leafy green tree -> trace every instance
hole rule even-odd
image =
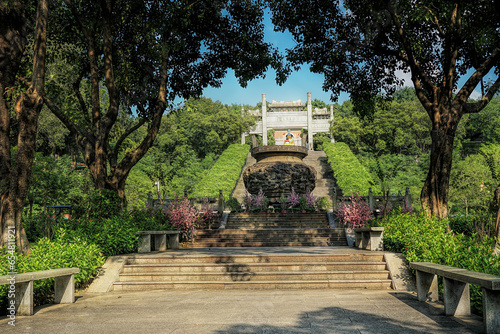
[[[497,214],[495,226],[496,241],[494,254],[500,253],[500,145],[493,144],[486,146],[481,147],[481,153],[485,158],[486,162],[491,173],[493,179],[497,185],[493,193],[493,203],[495,203],[497,207]]]
[[[311,102],[313,111],[316,108],[321,109],[328,108],[328,105],[323,101],[317,99],[313,99]]]
[[[493,143],[500,144],[500,97],[495,97],[484,109],[480,114],[471,114],[466,121],[465,125],[467,138],[474,141],[478,141],[488,143]]]
[[[495,2],[477,0],[465,2],[450,0],[440,1],[428,0],[418,1],[373,1],[369,2],[357,0],[335,1],[309,1],[306,6],[301,0],[274,0],[269,2],[273,13],[273,22],[279,31],[289,30],[297,42],[294,48],[287,51],[288,65],[283,67],[281,79],[294,68],[304,63],[311,64],[311,71],[325,74],[324,87],[332,91],[333,98],[343,91],[348,91],[360,112],[364,111],[373,112],[373,99],[380,91],[390,95],[402,81],[397,75],[398,71],[410,73],[417,97],[432,122],[432,137],[429,169],[421,194],[422,207],[430,214],[445,218],[448,214],[449,182],[456,129],[464,114],[480,112],[491,100],[500,87],[500,36],[498,32],[500,9]],[[489,73],[493,76],[493,84],[484,87],[482,97],[476,101],[469,101],[471,94]],[[462,87],[458,87],[459,78],[466,78]]]
[[[125,186],[127,177],[132,169],[153,144],[158,132],[164,112],[169,108],[176,97],[187,98],[200,95],[206,86],[219,86],[228,68],[233,69],[242,86],[255,77],[263,74],[274,59],[271,45],[264,42],[263,5],[258,1],[200,1],[188,2],[181,0],[162,2],[148,2],[133,0],[89,2],[78,0],[65,0],[63,4],[57,3],[55,20],[57,26],[66,28],[60,36],[63,43],[79,46],[83,52],[75,52],[75,48],[69,48],[66,58],[77,70],[65,79],[74,88],[70,98],[76,102],[77,108],[72,108],[64,101],[69,97],[49,93],[43,98],[50,109],[77,138],[79,146],[97,189],[108,189],[116,192],[125,205]],[[131,113],[136,109],[140,117],[129,126],[111,146],[110,139],[111,133],[121,112]],[[121,149],[129,135],[147,123],[147,133],[132,149],[125,152]],[[218,147],[223,139],[210,130],[204,129],[209,135],[207,139],[212,147]]]
[[[450,191],[450,201],[457,206],[465,208],[466,215],[469,215],[469,208],[474,207],[478,207],[487,208],[492,196],[495,185],[492,176],[485,159],[482,155],[472,155],[454,164],[451,174]]]

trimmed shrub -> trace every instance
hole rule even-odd
[[[66,240],[58,239],[51,241],[47,238],[42,238],[36,243],[32,244],[31,251],[28,255],[16,254],[16,258],[15,263],[18,273],[30,272],[61,268],[79,267],[80,271],[75,277],[75,287],[82,287],[89,283],[97,275],[98,269],[105,263],[105,258],[100,251],[99,247],[84,240],[79,239],[72,242],[67,242]],[[54,278],[34,281],[34,300],[35,306],[52,302],[54,297]],[[5,252],[5,248],[0,249],[0,275],[5,275],[9,272],[8,259],[9,254]],[[5,312],[8,299],[7,294],[8,286],[4,285],[0,287],[0,306],[1,312]]]
[[[139,238],[135,233],[140,230],[171,230],[173,229],[166,216],[162,211],[154,212],[151,210],[135,211],[129,214],[124,213],[113,216],[109,218],[100,220],[82,217],[77,219],[73,218],[68,220],[64,219],[59,219],[49,222],[49,226],[53,232],[53,237],[71,243],[77,240],[85,240],[89,243],[97,245],[105,256],[109,256],[136,252]],[[39,234],[45,230],[38,231],[35,224],[46,221],[45,215],[41,214],[28,219],[22,220],[25,225],[29,240],[36,241],[42,236]]]
[[[217,198],[219,195],[219,190],[222,189],[225,200],[228,200],[240,176],[241,171],[245,163],[245,161],[250,149],[250,145],[232,144],[223,152],[217,161],[196,186],[196,190],[189,196],[195,198]]]
[[[368,189],[375,184],[371,175],[359,161],[349,148],[347,144],[340,142],[323,144],[323,149],[326,154],[338,185],[344,194],[358,193],[362,195],[368,195]]]

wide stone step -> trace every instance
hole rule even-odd
[[[330,272],[324,271],[316,272],[312,271],[304,272],[254,272],[235,267],[221,274],[220,272],[166,273],[130,273],[120,274],[119,282],[141,282],[160,281],[165,282],[170,281],[174,282],[181,281],[271,281],[290,281],[313,280],[381,280],[388,279],[388,271],[361,271],[357,272],[351,271],[336,271]]]
[[[208,239],[225,240],[245,240],[249,241],[254,240],[285,240],[289,241],[302,239],[306,240],[311,239],[321,238],[326,239],[345,240],[346,237],[332,234],[311,234],[275,235],[245,235],[231,234],[229,235],[208,235],[198,236],[195,242],[203,241]]]
[[[225,247],[223,248],[232,247],[316,247],[339,246],[343,246],[344,244],[334,242],[320,241],[289,242],[285,241],[278,241],[274,242],[270,241],[262,241],[240,242],[236,241],[232,242],[219,242],[205,242],[195,243],[185,247],[188,248],[206,248]]]
[[[118,291],[133,291],[163,289],[183,289],[187,290],[200,289],[292,289],[391,289],[391,280],[386,280],[361,280],[357,281],[349,280],[322,280],[300,281],[233,281],[229,282],[209,281],[204,281],[164,282],[160,281],[156,282],[115,282],[114,289]]]
[[[307,213],[299,213],[296,217],[290,218],[285,216],[277,217],[268,216],[242,217],[233,217],[229,216],[228,221],[255,221],[259,222],[262,221],[285,222],[324,222],[329,220],[326,214],[323,216],[318,216],[308,217]]]
[[[261,230],[257,229],[226,229],[222,230],[216,229],[210,229],[196,230],[196,236],[211,235],[264,235],[277,234],[281,235],[292,234],[326,234],[346,236],[344,229],[336,228],[334,229],[328,228],[278,228],[276,229]]]
[[[269,229],[324,229],[329,228],[329,223],[310,223],[296,224],[280,223],[266,222],[256,223],[258,222],[253,223],[247,222],[249,223],[226,223],[226,229],[249,229],[247,230],[254,229],[252,230],[264,229],[268,230]]]
[[[322,263],[326,264],[331,263],[336,264],[341,263],[345,263],[349,264],[362,262],[377,263],[384,263],[383,254],[377,253],[364,253],[362,254],[347,254],[311,255],[305,254],[297,255],[293,254],[277,255],[261,255],[257,256],[251,255],[239,255],[225,256],[209,255],[205,256],[187,255],[170,255],[162,254],[161,256],[157,255],[145,256],[130,256],[127,261],[128,265],[135,264],[197,264],[201,263],[205,264],[210,263],[214,264],[229,263],[251,264],[256,263],[260,264],[265,263],[277,263],[281,264],[292,263]]]
[[[232,262],[224,263],[198,263],[176,264],[132,264],[124,266],[123,273],[177,273],[210,272],[222,273],[237,271],[264,272],[288,272],[293,271],[302,272],[306,271],[323,272],[344,271],[355,272],[372,271],[374,272],[386,270],[386,264],[383,262],[360,262],[336,262],[324,263],[320,262],[302,263],[236,263]]]

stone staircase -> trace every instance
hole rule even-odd
[[[129,257],[118,279],[114,284],[114,290],[186,289],[371,289],[391,289],[390,275],[385,263],[383,253],[365,253],[339,254],[315,254],[299,253],[295,254],[235,255],[222,255],[162,254],[143,256],[133,256]]]
[[[243,179],[243,171],[248,167],[256,163],[256,159],[251,156],[251,153],[248,153],[246,160],[246,162],[240,173],[240,176],[232,193],[231,196],[237,199],[242,204],[245,193],[245,187]]]
[[[307,213],[303,214],[299,213],[278,214],[266,213],[231,213],[229,217],[224,230],[198,230],[195,241],[190,246],[194,248],[217,247],[284,247],[289,246],[293,247],[316,246],[346,246],[347,244],[344,229],[333,229],[329,227],[327,213]]]
[[[328,160],[324,151],[309,151],[308,155],[303,160],[304,163],[314,168],[317,173],[316,186],[312,193],[314,196],[318,197],[327,196],[331,202],[334,195],[334,189],[336,185],[332,169],[328,163]]]

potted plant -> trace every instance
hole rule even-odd
[[[280,207],[282,213],[286,213],[287,205],[287,198],[283,195],[281,195],[279,199]]]
[[[299,203],[298,205],[301,212],[304,213],[306,212],[307,204],[307,200],[305,196],[303,196],[299,198]]]

